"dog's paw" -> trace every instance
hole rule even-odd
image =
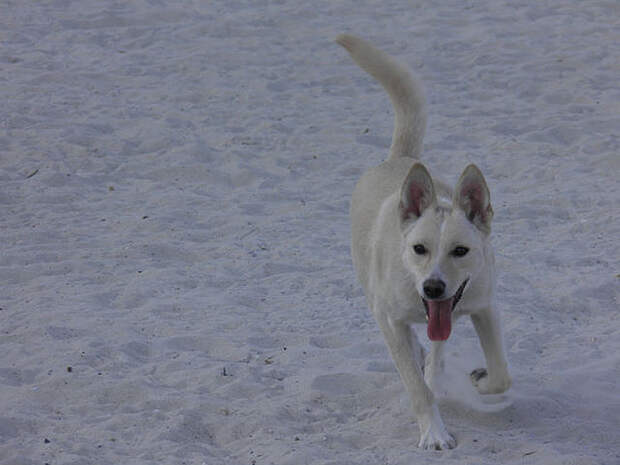
[[[476,388],[480,394],[497,394],[502,393],[509,389],[511,385],[511,380],[508,374],[499,379],[493,380],[489,377],[487,370],[484,368],[474,369],[470,374],[470,376],[472,383]]]
[[[489,379],[487,370],[484,368],[479,368],[473,370],[470,374],[470,378],[474,386],[480,394],[488,394],[488,383]]]
[[[483,378],[488,377],[488,373],[486,369],[484,368],[479,368],[474,370],[470,373],[470,377],[471,379],[473,384],[476,385]]]
[[[421,436],[418,446],[419,447],[426,450],[444,450],[456,447],[456,441],[454,437],[443,428],[439,429],[430,428],[426,433]]]
[[[456,440],[446,429],[440,416],[437,406],[434,404],[430,413],[419,418],[420,434],[420,440],[418,446],[419,447],[426,450],[440,450],[451,449],[456,446]]]

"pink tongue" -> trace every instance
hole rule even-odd
[[[430,340],[437,341],[447,340],[451,332],[451,315],[453,299],[451,298],[440,301],[427,301],[429,321],[428,319],[427,333]]]

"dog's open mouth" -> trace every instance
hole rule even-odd
[[[451,332],[451,316],[454,309],[461,298],[464,290],[468,282],[467,278],[461,285],[453,296],[444,300],[427,300],[422,298],[426,311],[427,323],[427,333],[430,340],[435,341],[443,341],[447,340]]]

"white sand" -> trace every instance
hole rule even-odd
[[[0,283],[0,464],[62,464],[243,464],[338,465],[391,464],[619,464],[620,458],[620,319],[619,315],[620,159],[620,11],[615,1],[514,2],[478,1],[364,2],[350,1],[149,1],[5,1],[0,8]],[[478,163],[488,179],[495,209],[494,238],[500,275],[498,291],[515,388],[492,405],[472,395],[465,373],[481,364],[482,358],[470,321],[460,320],[449,343],[449,392],[441,405],[444,421],[460,443],[454,451],[428,452],[417,450],[418,431],[400,381],[354,277],[349,254],[348,199],[360,172],[385,158],[392,127],[391,109],[384,93],[332,40],[340,31],[360,34],[411,65],[426,84],[430,117],[424,160],[431,171],[453,181],[468,162]]]

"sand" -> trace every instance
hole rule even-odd
[[[166,464],[208,465],[523,464],[613,465],[620,463],[620,322],[619,311],[620,163],[619,8],[615,2],[385,1],[140,1],[122,2],[47,0],[34,2],[5,1],[0,11],[0,283],[0,461],[3,465]],[[402,386],[355,278],[349,252],[348,198],[360,174],[386,157],[392,129],[391,105],[381,89],[332,40],[341,32],[358,33],[410,65],[425,84],[430,115],[423,159],[431,172],[453,182],[470,161],[481,167],[490,186],[495,214],[493,234],[499,272],[498,305],[502,310],[514,388],[505,395],[483,400],[473,393],[466,374],[484,361],[470,321],[458,320],[448,345],[447,388],[440,405],[444,421],[459,443],[453,451],[427,452],[417,449],[418,429]]]

